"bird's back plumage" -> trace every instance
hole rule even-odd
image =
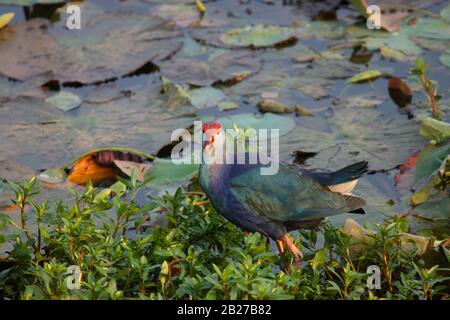
[[[331,216],[360,209],[366,204],[363,199],[350,195],[333,192],[330,188],[323,184],[323,180],[317,179],[314,173],[299,170],[298,166],[284,163],[280,163],[278,174],[272,175],[261,175],[260,169],[262,165],[216,164],[209,165],[203,164],[200,170],[200,183],[212,202],[215,208],[230,221],[247,230],[260,232],[273,238],[278,239],[294,226]],[[363,166],[358,170],[354,167],[338,175],[343,178],[333,177],[330,181],[344,181],[357,175],[355,171],[361,171]]]

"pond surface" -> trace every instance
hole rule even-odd
[[[92,149],[120,146],[155,154],[170,141],[170,133],[177,128],[187,128],[197,119],[208,117],[218,118],[249,113],[259,115],[258,102],[266,96],[291,107],[297,105],[307,109],[313,117],[287,113],[279,116],[295,121],[294,128],[280,138],[281,158],[292,162],[296,151],[316,154],[303,160],[307,168],[338,169],[357,161],[368,160],[372,173],[364,177],[353,193],[367,199],[366,215],[343,215],[331,218],[339,226],[349,217],[361,222],[380,223],[385,217],[409,212],[409,188],[396,185],[394,177],[402,163],[428,143],[419,136],[420,118],[431,114],[423,91],[409,71],[418,56],[422,56],[430,66],[431,78],[439,84],[443,120],[450,120],[449,66],[440,62],[440,58],[450,47],[450,28],[438,24],[435,33],[425,34],[409,31],[413,24],[410,19],[417,16],[419,22],[434,18],[412,13],[400,31],[392,33],[367,29],[354,8],[339,1],[298,1],[231,0],[205,1],[206,14],[201,18],[194,1],[174,1],[138,0],[116,1],[97,0],[77,3],[81,9],[81,30],[68,30],[65,26],[67,15],[63,4],[26,7],[0,5],[0,13],[13,12],[17,15],[11,24],[0,32],[0,179],[22,180],[51,167],[60,167],[78,155]],[[388,79],[391,74],[401,78],[413,89],[413,102],[401,110],[388,95]],[[181,103],[161,93],[161,76],[185,87],[191,95],[200,88],[206,88],[200,101]],[[56,94],[57,89],[74,93],[83,101],[75,109],[63,111],[50,104],[48,98]],[[368,70],[380,70],[383,75],[376,80],[350,85],[347,81],[356,74]],[[66,185],[50,186],[42,183],[43,198],[67,198]],[[400,51],[404,56],[403,61],[383,57],[379,49],[387,47]],[[427,10],[437,14],[446,7],[446,1],[430,1]],[[0,209],[9,206],[10,192],[0,190]],[[231,104],[235,109],[223,111],[218,107]]]

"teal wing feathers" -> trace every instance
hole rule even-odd
[[[277,175],[261,175],[258,167],[254,168],[232,178],[229,183],[230,190],[234,197],[253,213],[265,221],[281,222],[317,219],[351,211],[360,208],[365,205],[365,201],[359,198],[332,192],[311,178],[301,173],[298,169],[285,164],[280,163],[280,167]]]

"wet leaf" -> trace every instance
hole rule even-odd
[[[1,29],[7,25],[8,23],[12,21],[15,15],[13,12],[8,12],[10,13],[5,13],[1,15],[0,16],[0,29]]]
[[[346,98],[337,98],[332,101],[333,105],[344,107],[355,108],[361,107],[366,108],[371,108],[376,107],[384,102],[385,100],[373,95],[362,94],[362,95],[353,96]]]
[[[85,185],[88,181],[92,182],[94,186],[104,180],[112,179],[116,179],[116,173],[113,167],[99,165],[95,160],[93,155],[89,155],[79,160],[73,167],[68,177],[68,180],[73,183],[80,185]]]
[[[150,61],[156,62],[169,56],[181,47],[181,41],[176,38],[180,34],[176,31],[161,28],[162,21],[156,18],[149,19],[147,15],[124,12],[107,12],[91,3],[83,2],[76,4],[81,7],[83,14],[81,30],[74,32],[66,27],[66,18],[54,23],[38,18],[20,22],[3,31],[0,35],[0,60],[9,62],[0,64],[0,72],[12,78],[21,80],[48,71],[53,71],[55,78],[61,82],[71,82],[92,83],[117,78],[136,70]],[[61,11],[65,12],[65,7],[61,7]]]
[[[308,31],[309,31],[313,34],[318,36],[322,38],[334,40],[342,39],[345,35],[345,23],[337,20],[333,21],[323,21],[317,20],[308,23],[306,27]]]
[[[278,115],[271,113],[266,113],[263,115],[257,115],[249,113],[243,113],[224,117],[220,117],[216,119],[225,129],[232,129],[234,124],[236,124],[238,128],[245,130],[251,128],[258,130],[259,129],[266,129],[270,131],[271,129],[278,129],[280,137],[287,134],[294,129],[295,123],[291,118]],[[213,119],[210,117],[204,117],[201,121],[209,121]],[[270,132],[268,133],[270,136]]]
[[[294,150],[299,149],[305,152],[317,152],[316,156],[307,160],[307,164],[315,168],[321,168],[338,169],[352,162],[368,160],[371,169],[375,170],[395,167],[403,162],[424,143],[417,134],[418,125],[401,116],[385,116],[375,108],[342,108],[332,113],[323,129],[316,125],[299,125],[288,135],[280,141],[280,154],[289,154]]]
[[[407,11],[398,9],[394,11],[386,11],[381,13],[381,17],[380,22],[382,28],[390,32],[394,32],[399,30],[402,25],[402,20],[411,14]],[[368,5],[378,5],[382,11],[385,6],[389,6],[391,3],[384,1],[372,1],[368,3],[364,0],[350,0],[350,1],[364,17],[368,17],[367,11]]]
[[[392,59],[398,61],[404,61],[406,58],[406,56],[402,51],[398,50],[388,47],[381,47],[380,50],[381,55],[386,58],[388,59]]]
[[[27,6],[31,6],[37,4],[50,4],[63,3],[68,1],[66,0],[0,0],[0,4],[7,5]]]
[[[257,105],[258,109],[262,112],[283,113],[291,113],[295,110],[293,108],[272,99],[263,99],[259,101]]]
[[[163,186],[176,183],[178,184],[187,182],[198,172],[199,166],[198,164],[175,164],[172,160],[168,159],[164,159],[156,158],[153,162],[151,168],[146,173],[145,178],[150,179],[150,185],[155,186]]]
[[[67,174],[64,168],[51,168],[44,171],[40,174],[39,173],[38,179],[46,183],[55,184],[63,183],[66,179],[67,178]]]
[[[423,119],[421,123],[420,131],[420,135],[424,138],[435,144],[440,143],[450,138],[450,124],[430,117],[426,117],[428,118]]]
[[[398,107],[404,107],[411,103],[412,99],[412,92],[408,85],[402,80],[398,77],[393,76],[389,78],[388,87],[388,91],[391,98],[395,103]]]
[[[327,250],[326,248],[322,248],[322,249],[317,250],[315,254],[313,259],[311,260],[311,264],[314,269],[316,269],[322,266],[326,263],[327,257]]]
[[[218,106],[219,110],[224,111],[232,110],[237,109],[240,107],[238,103],[231,101],[221,101],[223,102],[219,102]]]
[[[224,94],[222,90],[211,87],[206,87],[202,88],[194,89],[189,92],[190,96],[191,103],[198,109],[206,108],[216,106],[222,101],[226,99],[226,95]]]
[[[437,146],[432,144],[428,144],[425,148],[421,150],[416,164],[416,169],[413,183],[416,185],[432,176],[440,167],[442,163],[447,157],[450,153],[450,145]]]
[[[136,174],[136,179],[141,182],[145,180],[145,176],[147,172],[151,168],[151,164],[147,163],[140,163],[131,161],[115,160],[113,161],[116,167],[123,173],[129,177],[131,177],[132,171],[135,170]]]
[[[164,20],[168,20],[173,25],[184,28],[191,26],[198,22],[201,16],[196,7],[191,5],[183,4],[161,4],[152,10],[152,13],[156,16]]]
[[[439,59],[442,64],[448,67],[450,67],[450,49],[448,49],[443,53],[442,53]]]
[[[243,47],[270,47],[291,41],[296,38],[292,29],[286,27],[274,26],[265,26],[259,23],[258,25],[232,29],[224,33],[220,37],[221,42],[228,45]]]
[[[358,74],[357,74],[348,80],[348,83],[357,83],[369,81],[374,80],[380,77],[383,74],[378,70],[370,70],[362,72]]]
[[[217,50],[207,56],[206,60],[203,56],[183,58],[182,56],[177,59],[168,61],[160,64],[163,75],[169,79],[176,82],[189,84],[199,86],[208,86],[217,83],[224,83],[228,82],[235,83],[240,81],[252,75],[260,69],[261,65],[260,60],[251,53],[243,52],[232,52],[221,50]]]
[[[78,107],[82,102],[82,101],[79,96],[73,93],[66,91],[61,91],[56,94],[44,100],[48,103],[51,104],[60,109],[64,111],[69,111],[74,109]]]

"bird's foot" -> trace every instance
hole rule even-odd
[[[294,256],[294,263],[296,267],[300,268],[301,266],[301,262],[303,259],[303,254],[294,244],[289,238],[286,234],[281,240],[293,254]]]

